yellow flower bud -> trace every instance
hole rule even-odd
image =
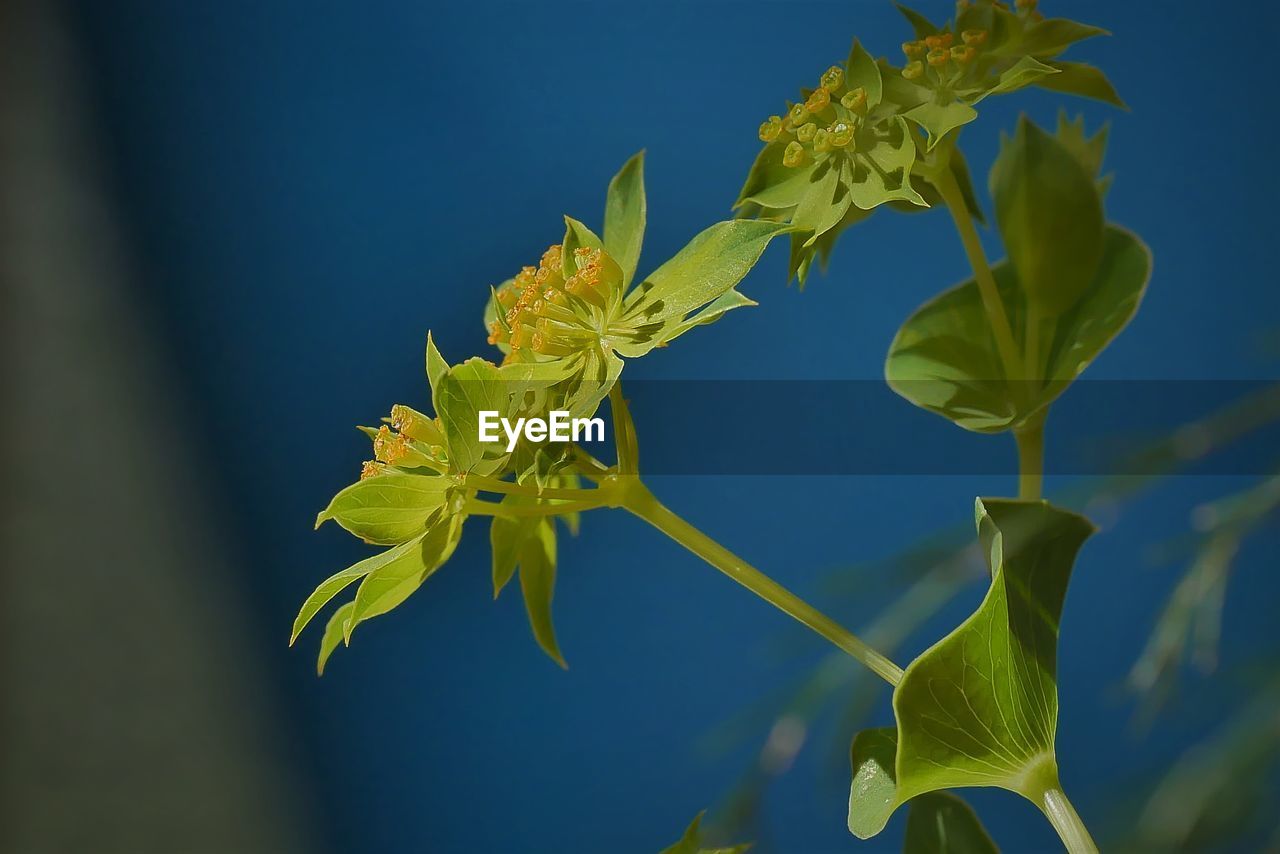
[[[944,49],[950,47],[953,42],[953,34],[949,33],[936,34],[925,37],[924,41],[926,46],[931,50]]]
[[[832,93],[838,92],[844,84],[845,73],[841,67],[833,65],[821,77],[821,86],[825,88]]]
[[[759,130],[759,139],[767,143],[775,141],[780,135],[782,131],[782,121],[779,116],[773,115],[760,125]]]
[[[905,56],[909,59],[916,59],[922,56],[925,51],[925,45],[920,41],[909,41],[902,43],[902,49]]]
[[[972,46],[966,45],[961,46],[955,46],[950,49],[950,55],[953,60],[960,64],[967,64],[975,58],[977,51]]]
[[[798,128],[796,132],[798,140],[803,143],[807,143],[812,141],[817,130],[817,124],[810,122]]]
[[[817,113],[826,108],[830,103],[830,94],[827,89],[820,87],[811,93],[805,104],[805,108],[811,113]]]
[[[813,139],[814,150],[818,153],[822,153],[830,150],[831,146],[830,138],[830,134],[825,128],[818,128],[815,132]]]
[[[843,148],[852,144],[854,140],[854,127],[848,123],[841,121],[832,125],[828,130],[830,134],[830,141],[832,145],[839,148]]]
[[[988,36],[988,31],[980,29],[967,29],[960,34],[964,44],[976,47],[986,43]]]
[[[946,65],[950,58],[949,51],[942,49],[936,49],[930,51],[926,58],[930,66],[938,68]]]
[[[906,65],[902,71],[902,75],[905,79],[912,80],[919,78],[923,74],[924,66],[918,59]]]
[[[868,104],[865,90],[862,86],[852,89],[843,96],[840,103],[847,109],[860,114],[865,113]]]
[[[788,122],[792,128],[798,127],[808,121],[809,117],[809,113],[804,104],[796,103],[790,110],[788,117]]]
[[[385,466],[379,462],[371,460],[363,463],[360,475],[360,480],[365,480],[383,473]]]
[[[792,141],[786,148],[784,152],[783,161],[784,166],[791,167],[797,167],[802,166],[806,158],[806,152],[803,146],[797,141]]]

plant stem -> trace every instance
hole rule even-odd
[[[605,501],[569,501],[532,505],[512,505],[495,503],[473,498],[468,500],[465,505],[466,511],[471,514],[511,518],[538,517],[591,510],[611,506]],[[586,495],[591,492],[583,491]]]
[[[1040,807],[1059,836],[1069,854],[1097,854],[1098,849],[1087,828],[1059,785],[1046,790],[1043,795]]]
[[[594,490],[554,488],[537,488],[477,475],[467,475],[466,485],[480,491],[505,495],[515,495],[541,499],[590,500]]]
[[[1044,451],[1043,446],[1045,423],[1047,412],[1043,410],[1013,431],[1018,450],[1019,464],[1019,498],[1023,500],[1039,500],[1042,496]]]
[[[629,484],[621,502],[622,507],[650,524],[740,584],[792,617],[815,631],[870,669],[892,686],[896,686],[902,679],[903,671],[894,663],[837,623],[722,546],[660,503],[637,478]]]
[[[1022,378],[1019,352],[1003,302],[962,193],[949,164],[942,166],[931,175],[931,180],[946,205],[955,225],[974,275],[1004,369],[1006,380],[1012,383]]]

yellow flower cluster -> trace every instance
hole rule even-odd
[[[785,117],[771,116],[759,127],[759,138],[766,143],[786,141],[782,162],[789,167],[803,166],[815,156],[836,150],[854,150],[856,146],[856,133],[867,113],[867,94],[863,87],[845,88],[845,71],[839,66],[832,66],[821,76],[818,87],[811,92],[803,103],[795,103]]]
[[[987,41],[988,33],[984,30],[964,30],[960,35],[962,44],[955,44],[954,33],[946,32],[928,36],[923,39],[903,43],[902,49],[908,61],[901,72],[908,81],[920,78],[924,75],[926,64],[940,74],[962,70],[973,62],[983,44]]]
[[[566,279],[561,245],[551,245],[543,255],[537,268],[527,266],[512,280],[497,291],[497,316],[490,326],[489,343],[494,344],[509,344],[513,352],[527,348],[541,355],[564,356],[597,342],[600,330],[590,323],[590,307],[603,308],[622,286],[622,272],[616,262],[603,249],[583,247],[574,250],[571,267],[572,273]]]

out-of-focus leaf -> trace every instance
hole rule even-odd
[[[946,417],[965,429],[994,434],[1014,427],[1056,399],[1089,365],[1132,318],[1145,291],[1151,268],[1150,252],[1134,234],[1115,226],[1108,226],[1101,260],[1092,283],[1073,308],[1056,318],[1045,335],[1052,344],[1042,348],[1041,368],[1036,374],[1046,379],[1029,390],[1007,381],[976,283],[972,279],[926,303],[906,321],[893,341],[886,363],[886,378],[893,390],[918,406]],[[1022,335],[1024,307],[1015,271],[1007,261],[992,268],[1000,295],[1018,337]]]
[[[1104,246],[1104,220],[1101,200],[1093,176],[1067,146],[1023,117],[1012,140],[1006,140],[991,172],[991,188],[997,223],[1025,296],[1047,317],[1054,317],[1071,308],[1093,283]]]
[[[660,854],[742,854],[752,847],[750,843],[737,844],[731,847],[711,848],[704,847],[701,841],[701,833],[700,824],[706,812],[701,812],[694,819],[688,827],[679,841],[664,849]]]
[[[997,847],[970,806],[956,795],[946,792],[934,792],[913,798],[909,805],[903,848],[904,854],[1000,854]]]
[[[1059,73],[1042,77],[1034,81],[1035,85],[1053,91],[1085,97],[1101,101],[1123,109],[1128,109],[1127,104],[1121,99],[1113,85],[1102,71],[1094,66],[1083,63],[1052,60],[1047,63],[1057,69]]]

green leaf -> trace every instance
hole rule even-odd
[[[1034,23],[1023,32],[1018,48],[1027,54],[1042,57],[1051,57],[1060,53],[1073,43],[1093,37],[1111,34],[1104,29],[1061,18],[1050,18]]]
[[[494,516],[490,529],[490,540],[492,559],[492,577],[495,600],[514,575],[519,564],[520,553],[525,542],[544,520],[538,517],[521,517],[513,518]],[[535,500],[513,495],[503,497],[501,504],[512,506],[531,503]]]
[[[1019,280],[1029,300],[1044,314],[1054,317],[1070,308],[1091,285],[1103,251],[1103,207],[1093,177],[1070,149],[1023,116],[1012,141],[1006,140],[992,170],[990,182],[996,220]]]
[[[891,119],[889,133],[877,137],[873,145],[855,155],[853,169],[846,173],[850,197],[853,205],[862,210],[868,210],[894,200],[903,200],[922,206],[926,204],[911,185],[910,176],[916,157],[916,146],[905,120],[899,116]]]
[[[976,282],[971,280],[940,295],[917,310],[899,330],[890,348],[884,373],[893,390],[914,404],[944,416],[967,430],[992,433],[1008,430],[1053,401],[1095,359],[1132,318],[1144,294],[1151,267],[1150,251],[1134,234],[1115,226],[1107,227],[1102,258],[1093,281],[1074,308],[1057,317],[1041,334],[1043,357],[1038,375],[1045,378],[1028,393],[1006,380]],[[992,268],[999,292],[1021,346],[1023,302],[1015,271],[1007,261]]]
[[[913,27],[916,39],[922,39],[927,36],[935,34],[940,30],[928,18],[903,4],[895,2],[895,6]]]
[[[679,841],[663,850],[660,854],[743,854],[752,847],[750,843],[745,843],[729,847],[711,849],[703,847],[701,840],[701,822],[705,815],[705,811],[699,813],[690,824]]]
[[[931,150],[951,131],[976,119],[978,114],[972,107],[960,100],[955,100],[945,105],[940,105],[934,101],[930,100],[908,110],[903,115],[924,129],[928,135],[927,150]]]
[[[897,729],[860,733],[851,747],[853,766],[849,820],[850,830],[862,839],[877,834],[896,807],[922,794],[953,788],[991,785],[1021,794],[1045,810],[1045,792],[1058,788],[1055,740],[1057,718],[1056,655],[1059,620],[1076,554],[1094,529],[1086,519],[1042,501],[977,500],[976,521],[982,548],[992,574],[991,586],[977,610],[958,627],[911,663],[894,691],[893,703]]]
[[[479,470],[486,457],[486,453],[501,454],[506,448],[502,442],[486,444],[479,441],[479,411],[497,411],[504,417],[508,411],[509,396],[507,385],[502,381],[498,367],[489,362],[473,357],[462,364],[451,367],[441,381],[436,406],[448,443],[449,456],[452,466],[459,472]]]
[[[349,644],[353,630],[361,622],[386,613],[403,603],[432,574],[450,558],[460,538],[465,516],[450,516],[431,528],[421,540],[418,547],[412,548],[365,576],[357,591],[352,610],[344,625],[344,639]]]
[[[566,381],[562,408],[570,412],[571,417],[588,417],[592,416],[618,379],[624,366],[623,360],[613,351],[594,348],[582,352],[569,359],[575,370],[573,376]],[[638,349],[637,356],[651,348],[652,344]],[[619,346],[618,351],[628,356],[632,355],[631,351],[625,351]]]
[[[519,563],[519,579],[531,628],[537,642],[544,652],[563,668],[568,668],[557,643],[551,612],[557,565],[556,534],[552,520],[544,518],[534,530],[533,536],[526,538],[520,550]]]
[[[327,624],[320,646],[317,664],[317,675],[322,677],[328,659],[344,638],[345,627],[349,619],[355,603],[353,601],[344,604],[335,610]]]
[[[910,802],[904,839],[903,850],[912,854],[999,854],[998,849],[972,809],[964,800],[948,792],[935,792],[914,798]]]
[[[668,343],[696,326],[711,324],[722,317],[725,313],[736,308],[757,306],[759,304],[742,294],[734,288],[714,300],[698,312],[693,313],[677,324],[665,327],[660,336],[656,346],[660,346]]]
[[[447,361],[443,358],[436,347],[431,333],[429,331],[427,341],[425,363],[425,368],[432,394],[433,407],[439,413],[438,394],[440,384],[449,368]]]
[[[1049,64],[1058,69],[1059,73],[1043,77],[1035,81],[1035,85],[1053,91],[1085,97],[1101,101],[1123,109],[1128,109],[1127,105],[1120,97],[1112,84],[1102,71],[1090,64],[1053,60]]]
[[[341,490],[317,517],[316,527],[330,519],[352,534],[370,543],[383,544],[401,544],[421,533],[430,519],[440,511],[446,502],[447,493],[454,485],[450,479],[436,475],[413,474],[391,470],[377,476],[361,480]]]
[[[977,103],[987,96],[993,94],[1000,94],[1012,92],[1038,82],[1048,76],[1060,73],[1059,69],[1052,65],[1046,64],[1030,56],[1023,56],[1013,66],[1001,73],[996,84],[978,96],[970,103]]]
[[[604,247],[623,270],[623,287],[629,285],[635,274],[642,247],[646,224],[646,197],[644,183],[644,152],[641,151],[628,160],[609,183],[604,220]]]
[[[764,146],[756,157],[734,205],[735,210],[753,204],[769,209],[788,209],[798,204],[805,194],[812,179],[814,164],[798,167],[787,167],[782,163],[786,142],[773,142]]]
[[[846,88],[852,90],[862,86],[866,93],[868,110],[873,110],[880,105],[883,97],[883,84],[880,70],[874,59],[856,38],[852,45],[847,61]]]
[[[772,238],[792,229],[790,225],[765,221],[733,220],[715,224],[702,232],[629,294],[622,323],[636,329],[649,328],[653,337],[617,347],[620,352],[629,357],[642,355],[662,340],[659,333],[665,324],[679,325],[689,313],[711,302],[736,286],[755,264]]]
[[[809,189],[792,216],[791,225],[800,230],[811,232],[804,246],[811,246],[823,234],[838,224],[851,204],[851,196],[846,186],[852,182],[849,161],[843,158],[827,157],[816,168]]]
[[[418,548],[425,533],[416,538],[367,558],[331,576],[319,585],[303,604],[294,622],[289,644],[292,646],[309,621],[335,596],[352,583],[391,562],[398,559],[408,552]]]
[[[578,271],[574,261],[574,254],[577,249],[584,248],[603,248],[603,243],[600,238],[585,225],[572,217],[565,216],[566,230],[562,245],[562,267],[563,275],[567,279]]]

